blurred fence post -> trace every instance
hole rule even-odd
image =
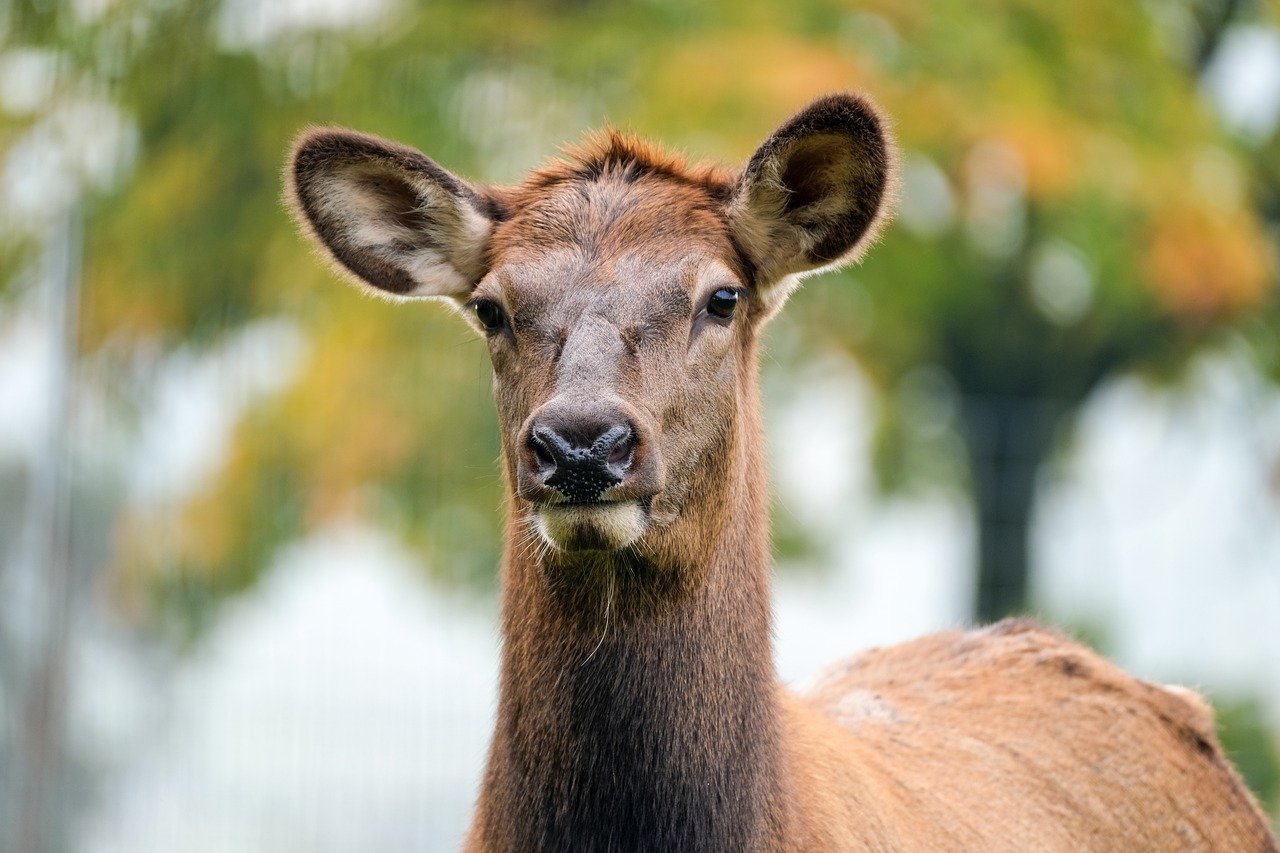
[[[49,230],[40,272],[42,320],[47,324],[50,366],[44,443],[32,464],[24,518],[17,549],[9,566],[10,620],[10,684],[5,692],[13,722],[9,808],[13,809],[0,832],[4,848],[22,853],[42,853],[66,848],[70,813],[64,749],[66,723],[67,663],[71,603],[70,520],[71,482],[70,421],[77,340],[81,239],[80,211],[75,202],[63,211]]]

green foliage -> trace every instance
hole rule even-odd
[[[1218,733],[1225,751],[1276,824],[1280,827],[1280,741],[1270,726],[1261,706],[1256,699],[1232,699],[1218,698],[1213,703],[1216,712]]]
[[[966,482],[956,458],[956,408],[965,396],[1036,395],[1076,407],[1105,376],[1126,368],[1173,376],[1189,356],[1227,331],[1243,330],[1274,366],[1275,281],[1264,232],[1245,194],[1245,160],[1203,107],[1180,53],[1141,4],[999,0],[977,5],[949,0],[870,0],[856,9],[828,0],[789,3],[433,2],[343,28],[293,26],[260,43],[231,40],[220,9],[254,5],[116,0],[94,16],[60,4],[17,4],[8,14],[7,44],[56,50],[62,64],[53,105],[84,90],[104,94],[137,123],[137,150],[128,179],[90,199],[81,345],[86,355],[144,345],[214,344],[249,318],[295,318],[309,335],[310,356],[292,387],[245,418],[219,476],[173,517],[126,509],[114,562],[120,588],[151,614],[176,601],[194,626],[219,599],[251,585],[281,544],[319,526],[354,517],[387,525],[423,551],[434,571],[451,580],[490,583],[501,521],[497,449],[484,352],[440,306],[392,306],[362,298],[322,270],[289,225],[281,206],[279,173],[290,138],[308,123],[338,123],[405,140],[465,175],[510,181],[566,141],[607,120],[709,156],[740,162],[781,118],[820,92],[851,88],[871,92],[894,118],[904,151],[908,209],[863,267],[810,284],[793,302],[791,319],[805,339],[848,349],[887,392],[878,466],[888,483]],[[15,140],[41,116],[0,117]],[[780,541],[798,552],[807,548],[801,531],[783,523]],[[0,258],[30,253],[28,241],[0,238]],[[1276,171],[1270,148],[1260,168]]]

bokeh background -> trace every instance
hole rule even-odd
[[[832,89],[869,92],[893,118],[904,156],[898,220],[861,268],[810,280],[770,329],[764,377],[773,474],[779,669],[796,686],[824,663],[859,647],[1023,610],[1076,633],[1144,678],[1193,685],[1213,698],[1226,746],[1272,814],[1280,813],[1280,337],[1280,4],[1258,0],[892,0],[479,2],[475,0],[8,0],[0,11],[0,849],[23,851],[411,851],[457,846],[480,772],[494,700],[500,483],[486,352],[458,320],[436,305],[388,306],[345,288],[310,255],[281,208],[279,174],[290,139],[308,123],[338,123],[404,140],[468,177],[506,183],[606,120],[704,157],[740,163],[787,114]]]

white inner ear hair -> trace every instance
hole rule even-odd
[[[415,175],[358,168],[338,171],[315,182],[314,191],[318,215],[341,235],[349,251],[363,251],[404,271],[418,285],[411,292],[396,295],[406,298],[465,295],[483,274],[491,221],[465,201],[428,180]]]

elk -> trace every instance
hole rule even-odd
[[[807,695],[795,695],[778,683],[771,648],[770,551],[757,358],[761,330],[805,275],[858,260],[886,222],[894,185],[895,151],[881,114],[862,96],[837,94],[814,101],[771,134],[740,171],[692,164],[612,129],[596,135],[511,188],[468,183],[408,146],[340,128],[309,129],[298,138],[286,169],[287,195],[296,221],[338,271],[371,293],[399,300],[433,298],[452,304],[485,339],[491,359],[507,501],[501,575],[501,672],[495,729],[467,847],[472,850],[994,850],[1277,849],[1265,819],[1215,738],[1210,708],[1191,690],[1155,686],[1131,677],[1083,646],[1023,619],[944,633],[855,656],[827,671]]]

